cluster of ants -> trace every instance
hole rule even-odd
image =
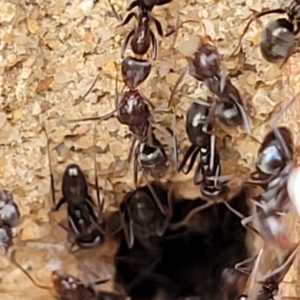
[[[150,26],[153,22],[159,35],[165,36],[173,33],[164,34],[160,23],[152,14],[153,7],[168,4],[172,0],[135,0],[127,8],[128,14],[123,21],[110,2],[112,10],[122,26],[128,23],[134,16],[137,20],[137,26],[127,34],[121,49],[121,71],[125,86],[120,95],[116,87],[115,111],[100,118],[105,121],[116,113],[120,123],[127,125],[137,145],[134,151],[134,182],[137,183],[139,167],[156,180],[126,194],[117,213],[108,216],[103,215],[104,203],[100,198],[96,173],[97,204],[89,194],[87,182],[81,168],[75,164],[68,165],[63,176],[62,185],[62,197],[53,209],[58,210],[63,204],[67,204],[68,225],[65,229],[71,242],[80,248],[88,249],[102,244],[108,234],[118,241],[119,247],[115,256],[115,282],[123,287],[123,292],[106,292],[96,289],[94,285],[108,281],[104,280],[87,285],[73,276],[58,270],[53,272],[52,279],[57,299],[62,300],[127,299],[193,299],[202,300],[249,299],[272,300],[276,295],[280,283],[292,264],[299,247],[291,243],[281,223],[281,216],[294,209],[296,193],[295,188],[299,172],[293,165],[293,141],[291,131],[286,127],[276,125],[280,117],[300,97],[296,96],[273,118],[271,131],[266,134],[258,152],[256,169],[238,193],[230,198],[228,183],[234,177],[221,174],[221,161],[216,142],[214,123],[215,117],[226,126],[241,126],[251,136],[251,128],[241,95],[222,66],[222,59],[210,36],[202,37],[193,57],[189,58],[187,66],[180,76],[165,110],[156,108],[138,87],[149,77],[152,62],[145,57],[152,45],[153,60],[157,58],[158,42]],[[168,156],[163,146],[154,133],[153,114],[158,111],[173,111],[174,92],[182,81],[187,72],[209,89],[213,97],[194,99],[186,115],[186,132],[191,143],[180,164],[178,159],[177,140],[174,130],[168,129],[174,141],[174,159],[177,170],[187,174],[195,167],[194,184],[200,188],[200,196],[195,199],[175,199],[171,189],[158,182],[170,166]],[[270,13],[287,14],[287,18],[278,19],[270,23],[263,32],[260,47],[263,57],[270,62],[286,61],[293,51],[295,37],[299,30],[300,1],[294,0],[287,10],[277,9],[256,14],[247,24],[243,37],[253,20]],[[267,246],[263,247],[258,254],[250,259],[245,240],[249,231],[260,236],[267,245],[274,245],[283,251],[284,256],[277,265],[272,265],[264,273],[262,269],[268,259]],[[0,234],[1,242],[7,249],[11,244],[11,227],[15,226],[19,213],[11,198],[3,196],[0,201],[6,204],[0,210],[1,229]],[[247,200],[247,192],[254,184],[264,191],[253,202],[257,211],[251,215]],[[129,43],[134,56],[124,57]],[[12,253],[12,260],[30,277],[28,273],[15,260]],[[259,230],[250,224],[258,219]],[[51,174],[51,186],[54,191],[53,177]],[[87,118],[83,120],[100,120],[97,118]]]

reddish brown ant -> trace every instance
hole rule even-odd
[[[279,60],[283,60],[282,66],[288,59],[293,52],[294,46],[295,36],[299,33],[300,29],[299,25],[300,19],[300,9],[299,0],[293,0],[289,6],[285,9],[280,8],[276,9],[268,10],[257,14],[252,17],[247,24],[239,40],[238,44],[232,53],[231,56],[235,54],[237,50],[240,46],[243,38],[250,26],[253,21],[255,21],[261,17],[271,14],[287,14],[287,18],[280,18],[270,22],[263,31],[261,38],[260,46],[260,50],[262,55],[265,60],[271,63],[275,63],[279,61]]]
[[[12,250],[10,261],[23,272],[31,281],[34,285],[42,289],[51,291],[55,293],[56,299],[61,300],[83,300],[81,299],[90,300],[125,300],[127,296],[118,293],[101,290],[96,290],[95,287],[96,285],[100,285],[109,281],[110,279],[98,280],[90,284],[85,284],[76,277],[67,273],[62,270],[56,270],[52,271],[51,278],[52,284],[53,282],[53,287],[47,286],[42,285],[37,283],[33,278],[16,260],[15,255],[17,250]]]

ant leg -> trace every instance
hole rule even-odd
[[[54,211],[58,211],[63,204],[66,203],[65,199],[63,198],[61,198],[59,202],[55,205],[54,210]]]
[[[177,89],[179,85],[188,71],[188,67],[185,67],[182,71],[171,93],[170,100],[169,98],[168,104],[168,108],[175,106],[173,104],[173,102],[174,96]]]
[[[251,136],[251,129],[249,120],[247,115],[242,105],[237,102],[236,100],[235,103],[239,109],[242,116],[242,118],[244,122],[244,128],[247,134]],[[253,139],[256,141],[258,141],[255,138]]]
[[[204,101],[199,98],[194,98],[187,96],[185,97],[189,99],[193,101],[191,102],[194,103],[205,106],[210,107],[211,107],[211,103],[210,105],[207,101]]]
[[[138,175],[138,157],[140,153],[141,143],[142,142],[139,142],[135,149],[134,160],[134,183],[135,187],[137,187]]]
[[[194,176],[194,185],[200,185],[203,181],[203,176],[204,178],[202,170],[203,167],[202,162],[199,162],[199,163],[195,171]],[[195,152],[191,159],[191,163],[194,163],[195,159],[196,159],[196,155],[194,155],[199,153]]]
[[[241,223],[245,228],[247,224],[253,221],[258,217],[258,213],[254,213],[256,214],[250,215],[249,217],[243,218],[241,221]]]
[[[202,205],[191,210],[182,221],[177,222],[170,225],[170,230],[174,231],[184,226],[188,223],[195,213],[197,213],[210,207],[219,203],[223,203],[224,202],[223,198],[222,200],[219,200],[208,202]]]
[[[210,160],[209,167],[211,171],[214,169],[215,155],[215,135],[211,135],[210,138]],[[218,175],[220,175],[219,173]]]
[[[100,72],[99,72],[93,81],[91,85],[83,96],[81,96],[76,100],[75,101],[73,104],[73,106],[75,106],[82,102],[89,94],[91,92],[99,78],[100,74]]]
[[[157,193],[156,193],[154,188],[153,188],[151,183],[149,183],[143,171],[143,176],[145,177],[147,184],[147,186],[152,196],[160,211],[164,216],[168,217],[168,213],[165,208],[162,204],[157,195]]]
[[[192,156],[195,151],[198,152],[199,152],[199,150],[196,145],[191,145],[188,149],[183,158],[183,159],[178,168],[178,172],[182,171],[185,175],[189,173],[192,168],[193,168],[194,162],[196,158],[194,159],[193,164],[191,160],[188,166],[187,170],[183,170],[183,169],[186,164],[186,163],[191,156]]]
[[[212,122],[215,115],[216,111],[218,107],[218,102],[217,104],[216,102],[212,104],[208,114],[206,118],[205,122],[202,128],[202,132],[208,134],[208,129],[211,123]]]
[[[103,220],[102,216],[104,207],[104,200],[103,198],[100,203],[100,197],[100,196],[98,180],[97,166],[96,153],[97,149],[96,134],[96,122],[94,125],[94,156],[94,171],[95,185],[97,201],[99,211],[98,216],[100,224],[101,224]]]
[[[122,45],[121,50],[121,59],[124,59],[125,52],[128,45],[129,41],[132,37],[134,34],[134,29],[130,31],[127,35]]]
[[[173,135],[172,133],[173,139],[173,159],[175,163],[176,169],[177,171],[179,167],[178,150],[178,143],[176,129],[176,108],[174,105],[173,110],[173,116],[172,129]]]
[[[260,282],[265,282],[275,276],[278,277],[278,281],[281,282],[286,274],[290,268],[292,264],[299,249],[299,244],[298,244],[288,253],[286,258],[284,259],[285,261],[278,267],[274,270],[265,275],[260,277],[257,281]]]
[[[243,31],[243,32],[236,47],[235,47],[233,51],[229,56],[230,57],[234,55],[239,47],[241,46],[241,43],[244,36],[247,32],[251,25],[253,21],[255,21],[259,18],[266,15],[273,14],[286,14],[286,10],[282,9],[275,9],[273,10],[265,11],[251,17]]]
[[[130,163],[131,161],[131,160],[133,153],[136,140],[137,140],[136,137],[133,137],[133,140],[130,147],[129,152],[127,159],[127,162]]]
[[[134,244],[134,237],[133,226],[133,222],[131,218],[129,218],[129,224],[126,224],[125,219],[124,212],[120,212],[120,220],[123,230],[126,242],[129,249],[132,249]]]
[[[258,230],[257,230],[253,227],[249,225],[246,224],[249,223],[253,220],[251,220],[245,224],[244,223],[243,225],[243,221],[247,219],[246,217],[235,209],[226,201],[224,203],[227,208],[234,214],[241,219],[242,219],[241,224],[242,222],[242,226],[246,228],[247,229],[251,230],[255,233],[260,236],[260,234]],[[251,215],[250,217],[252,217]]]
[[[152,31],[151,29],[150,32],[150,36],[153,49],[152,59],[155,60],[156,60],[157,56],[158,47],[157,44],[157,40],[153,32]]]
[[[56,204],[55,195],[54,176],[53,175],[51,159],[50,152],[49,141],[49,137],[46,129],[44,125],[42,125],[42,129],[44,132],[46,137],[47,143],[47,149],[48,161],[50,172],[50,183],[52,198],[53,205],[55,205]]]
[[[129,11],[133,9],[134,7],[138,6],[139,2],[140,1],[136,0],[132,2],[126,7],[127,12],[128,11]]]
[[[116,27],[120,27],[126,25],[134,16],[137,20],[137,14],[134,12],[132,12],[128,14],[123,21],[116,26]]]
[[[161,6],[169,3],[173,1],[171,0],[161,0],[155,5],[157,6]]]
[[[257,255],[253,257],[247,258],[244,260],[240,262],[235,264],[234,269],[236,269],[236,270],[245,274],[249,275],[251,271],[250,272],[249,268],[243,267],[241,266],[244,266],[250,263],[254,262],[257,257]]]
[[[273,130],[275,136],[280,143],[283,148],[284,151],[287,159],[292,160],[292,156],[279,130],[276,125],[278,121],[287,110],[298,100],[299,100],[300,95],[300,91],[285,107],[281,109],[281,110],[274,118],[271,122],[271,126]]]

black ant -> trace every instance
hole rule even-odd
[[[299,249],[299,245],[294,245],[291,249],[286,251],[280,261],[275,259],[270,259],[273,255],[274,248],[269,244],[260,250],[255,262],[255,263],[247,282],[244,295],[239,296],[238,300],[256,299],[261,300],[274,300],[277,294],[279,289],[279,285],[283,280],[285,276],[288,272],[294,261]]]
[[[293,0],[289,6],[285,9],[278,9],[268,10],[255,15],[250,19],[243,32],[239,40],[238,44],[234,50],[231,55],[233,55],[240,46],[242,39],[248,30],[252,22],[263,16],[271,14],[287,14],[287,18],[280,18],[270,22],[263,31],[261,36],[260,49],[262,55],[265,60],[271,63],[275,63],[279,61],[279,60],[283,60],[282,66],[286,62],[292,53],[294,48],[295,36],[299,33],[300,29],[299,25],[300,19],[300,5],[299,0]]]
[[[193,58],[188,58],[188,67],[183,71],[175,85],[174,91],[183,79],[187,71],[189,71],[190,75],[199,81],[204,82],[208,89],[217,97],[209,98],[211,103],[203,102],[203,104],[209,106],[210,110],[202,131],[207,132],[208,125],[209,125],[214,117],[218,117],[221,122],[228,126],[243,126],[248,134],[251,134],[250,124],[246,113],[243,107],[243,103],[240,95],[238,91],[226,74],[221,69],[221,56],[219,53],[210,36],[207,35],[200,38],[199,44]],[[168,107],[172,107],[172,102],[170,99]]]
[[[261,233],[263,237],[276,241],[281,247],[285,247],[289,244],[278,219],[279,219],[280,213],[288,210],[289,200],[289,195],[287,189],[287,185],[293,179],[291,173],[293,169],[293,142],[290,131],[285,127],[277,127],[276,124],[283,113],[300,97],[298,93],[277,115],[272,122],[272,132],[268,133],[263,143],[259,153],[259,160],[257,164],[257,170],[255,174],[260,174],[256,180],[250,180],[249,183],[261,185],[265,187],[265,191],[255,203],[258,211],[257,213],[242,220],[243,225],[247,224],[258,217],[261,227]],[[252,178],[256,178],[252,174]]]
[[[203,132],[203,127],[206,122],[207,117],[209,113],[209,110],[207,106],[202,104],[202,99],[195,99],[188,110],[186,117],[186,132],[192,144],[186,153],[179,167],[179,171],[183,170],[183,174],[188,174],[192,168],[199,153],[201,160],[196,169],[194,177],[194,181],[195,185],[201,184],[201,191],[204,196],[213,197],[223,195],[228,192],[228,189],[216,179],[208,179],[212,176],[216,178],[220,177],[221,171],[220,158],[215,146],[215,136]],[[190,157],[190,162],[186,170],[183,169]],[[211,123],[208,128],[211,132],[212,127]],[[200,103],[196,102],[199,100]]]
[[[163,236],[168,227],[171,216],[171,205],[167,199],[169,199],[167,191],[159,185],[155,183],[151,183],[144,187],[140,187],[134,191],[126,194],[120,206],[121,221],[128,248],[133,249],[135,238],[141,243],[151,246],[151,242],[148,238]]]
[[[63,204],[67,203],[68,221],[68,228],[61,224],[62,227],[67,230],[70,239],[74,241],[80,248],[90,248],[102,243],[104,236],[104,231],[101,224],[102,220],[97,217],[94,210],[95,205],[94,201],[88,192],[88,187],[86,179],[80,167],[76,164],[70,164],[67,166],[63,175],[62,184],[62,197],[56,205],[54,190],[54,183],[51,160],[50,156],[49,141],[48,135],[46,129],[43,127],[45,133],[47,138],[47,148],[50,170],[51,174],[50,174],[52,194],[53,202],[55,211],[59,210]],[[95,171],[95,182],[98,206],[101,214],[104,206],[104,201],[100,202],[98,182],[96,168]],[[96,167],[96,160],[95,162],[95,169]]]

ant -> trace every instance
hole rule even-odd
[[[138,176],[138,162],[140,163],[141,167],[145,172],[147,174],[151,176],[155,179],[162,178],[165,174],[169,166],[168,158],[165,151],[163,146],[156,138],[153,133],[152,140],[152,145],[146,144],[148,143],[143,143],[139,142],[135,149],[134,160],[134,180],[135,186],[137,186]]]
[[[63,204],[67,203],[68,223],[68,229],[62,224],[59,225],[68,231],[69,237],[73,242],[71,248],[76,244],[81,248],[85,249],[93,247],[99,244],[103,241],[104,233],[102,226],[102,220],[97,217],[94,210],[95,203],[91,196],[89,195],[87,182],[83,172],[77,164],[72,163],[67,166],[63,175],[62,184],[62,197],[56,205],[54,190],[54,181],[51,162],[49,144],[49,138],[45,127],[43,127],[47,140],[47,147],[48,157],[51,175],[50,175],[52,194],[52,199],[55,206],[54,211],[59,210]],[[95,183],[97,195],[97,199],[100,215],[103,213],[104,201],[100,202],[99,189],[97,177],[96,162],[94,155],[95,167]]]
[[[282,65],[286,62],[292,53],[294,48],[295,36],[299,33],[300,29],[299,24],[300,20],[299,16],[300,10],[299,0],[293,0],[289,6],[285,9],[276,9],[265,11],[255,15],[250,19],[245,28],[239,40],[238,44],[232,53],[231,56],[235,54],[236,50],[241,46],[242,39],[248,30],[252,22],[258,19],[263,16],[271,14],[287,14],[287,18],[280,18],[270,22],[264,29],[261,36],[260,49],[262,55],[265,60],[271,63],[275,63],[279,61],[279,60],[283,60]]]
[[[17,205],[14,201],[12,193],[6,190],[2,190],[0,194],[0,249],[7,253],[8,249],[13,245],[13,237],[12,228],[16,227],[20,220],[20,213],[19,209]]]
[[[216,179],[210,179],[210,177],[220,178],[221,170],[220,159],[219,154],[215,148],[215,136],[202,131],[209,112],[209,108],[201,103],[206,101],[199,99],[195,99],[188,110],[186,116],[186,132],[192,144],[187,151],[179,167],[179,171],[183,170],[183,174],[188,174],[192,168],[198,154],[201,156],[201,160],[196,169],[194,176],[194,184],[197,185],[202,183],[201,188],[202,194],[209,197],[224,195],[228,192],[228,188],[222,184]],[[183,169],[190,157],[190,162],[186,170]],[[212,130],[211,123],[207,129]],[[196,101],[200,100],[199,103]]]
[[[259,197],[258,201],[254,201],[257,207],[257,213],[242,220],[243,225],[253,221],[257,216],[261,227],[261,235],[268,239],[274,240],[282,247],[286,247],[288,243],[287,239],[278,220],[280,213],[288,210],[289,200],[289,195],[287,189],[288,183],[293,179],[291,173],[293,169],[293,142],[290,131],[285,127],[277,127],[276,124],[284,112],[298,99],[300,94],[298,93],[277,115],[272,122],[272,131],[266,136],[259,152],[259,158],[256,166],[257,170],[252,176],[258,174],[257,180],[251,180],[247,183],[261,185],[265,188],[265,192]]]
[[[146,10],[150,12],[153,10],[154,6],[161,6],[169,3],[173,0],[134,0],[136,1],[132,1],[128,7],[125,9],[128,11],[132,10],[135,7],[139,7]]]
[[[141,144],[157,149],[159,148],[160,153],[156,152],[164,161],[165,159],[165,155],[164,150],[161,145],[154,136],[154,128],[156,127],[152,118],[152,112],[160,112],[171,111],[163,108],[157,108],[152,104],[138,87],[142,80],[147,77],[150,71],[149,65],[146,63],[143,65],[140,64],[136,65],[134,63],[135,59],[130,58],[122,61],[122,75],[124,83],[124,86],[121,94],[118,93],[118,77],[116,77],[115,94],[115,109],[111,112],[101,117],[90,117],[77,120],[69,120],[69,122],[104,120],[112,118],[117,111],[117,117],[119,122],[128,126],[132,136],[134,137],[128,160],[129,162],[132,155],[132,150],[137,139],[139,141],[139,145],[137,146],[135,158],[141,157],[142,153],[139,149]],[[173,134],[174,144],[174,159],[177,166],[177,151],[176,134],[170,129],[168,130]],[[173,113],[173,129],[176,119],[176,115]],[[151,158],[150,162],[156,162],[156,160]],[[132,65],[136,66],[136,70]],[[137,155],[138,152],[141,155]]]
[[[153,48],[153,52],[152,57],[154,61],[157,56],[158,45],[157,44],[157,40],[153,32],[150,27],[150,23],[154,22],[157,31],[160,36],[164,36],[162,27],[160,22],[153,16],[151,12],[154,6],[159,5],[163,5],[172,1],[170,0],[156,0],[152,1],[142,0],[137,0],[139,1],[134,1],[127,7],[127,11],[129,11],[136,7],[138,8],[138,12],[130,12],[122,22],[120,16],[116,12],[113,6],[109,0],[110,6],[116,17],[120,22],[120,23],[117,27],[123,26],[129,23],[129,22],[134,16],[137,20],[137,26],[128,33],[122,45],[121,50],[121,59],[123,59],[128,44],[131,40],[131,48],[133,52],[136,56],[140,58],[144,56],[148,51],[151,44]],[[175,31],[170,31],[172,32],[166,34],[165,36],[168,36]]]
[[[299,249],[299,245],[295,245],[289,250],[285,252],[280,260],[274,260],[269,258],[273,256],[272,255],[273,248],[270,244],[260,250],[251,273],[248,279],[246,289],[245,287],[246,293],[238,298],[238,300],[256,299],[261,300],[274,300],[277,294],[279,289],[279,285],[283,280],[285,276],[288,272],[294,261]],[[275,263],[277,265],[272,265]]]
[[[224,70],[221,70],[221,56],[219,53],[210,36],[207,35],[203,37],[200,37],[198,47],[194,54],[194,58],[188,58],[188,66],[183,71],[175,85],[175,90],[183,79],[187,72],[197,80],[203,82],[214,95],[214,97],[207,98],[211,103],[204,101],[201,102],[205,105],[211,108],[203,126],[203,131],[207,133],[208,126],[214,117],[218,117],[221,122],[227,126],[243,126],[250,136],[251,132],[249,121],[246,113],[243,107],[243,103],[239,92],[233,84]],[[172,102],[170,99],[168,107],[172,107]]]
[[[16,255],[16,250],[13,250],[11,254],[10,261],[17,267],[31,280],[33,284],[42,289],[48,290],[52,290],[55,294],[55,299],[62,300],[83,300],[81,299],[90,300],[123,300],[127,299],[127,296],[113,292],[110,292],[102,290],[96,290],[94,286],[103,284],[109,281],[109,279],[98,280],[92,283],[86,284],[76,277],[67,273],[62,270],[56,270],[52,271],[51,278],[52,284],[53,282],[53,287],[45,286],[37,283],[27,270],[24,269],[17,261],[15,257]]]
[[[157,183],[151,183],[146,186],[140,187],[134,191],[127,193],[124,198],[120,206],[120,217],[126,241],[129,249],[133,248],[135,240],[136,239],[141,243],[148,245],[150,243],[149,238],[154,237],[162,237],[167,230],[171,216],[171,205],[168,199],[168,192]]]

